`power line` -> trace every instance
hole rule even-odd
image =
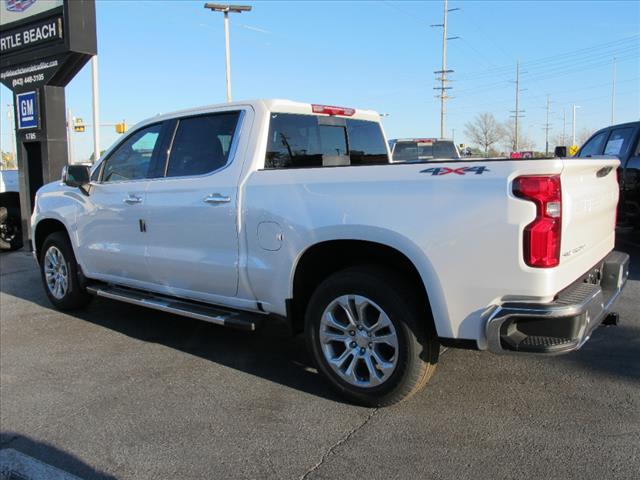
[[[532,75],[531,72],[522,72],[523,77],[531,81],[540,81],[550,78],[554,78],[571,74],[577,72],[582,72],[604,66],[605,65],[609,65],[611,61],[609,56],[608,59],[585,65],[576,65],[575,67],[566,69],[546,72],[540,75]],[[467,87],[457,91],[458,94],[463,94],[467,92],[480,93],[492,90],[499,86],[504,85],[505,80],[498,80],[488,83],[479,85],[475,87]],[[633,60],[637,60],[638,57],[634,54],[621,57],[617,56],[616,55],[617,63],[621,63]]]
[[[620,39],[599,44],[586,48],[570,51],[556,55],[522,62],[523,67],[530,69],[534,69],[537,65],[543,64],[562,63],[571,63],[577,60],[584,60],[583,56],[587,58],[604,57],[611,58],[612,53],[617,53],[620,48],[627,49],[631,48],[636,50],[639,48],[638,41],[639,33],[631,36]],[[469,72],[459,75],[464,78],[471,76],[475,78],[486,76],[495,76],[504,74],[513,67],[507,65],[503,65],[481,71]],[[605,51],[599,52],[596,50],[609,49],[613,49],[613,51]],[[618,45],[628,43],[630,45]]]

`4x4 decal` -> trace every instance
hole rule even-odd
[[[436,167],[430,168],[420,171],[420,173],[431,173],[432,176],[437,176],[451,174],[464,175],[468,173],[474,173],[478,175],[491,171],[485,166],[476,166],[474,167],[462,167],[458,168],[440,167]]]

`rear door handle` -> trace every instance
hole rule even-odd
[[[131,194],[129,196],[123,199],[123,203],[129,204],[129,205],[141,203],[142,202],[142,198],[138,196]]]
[[[230,201],[230,197],[228,196],[224,196],[218,193],[214,193],[209,195],[202,200],[206,203],[212,204],[229,203]]]

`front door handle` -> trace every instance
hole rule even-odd
[[[131,194],[129,196],[123,199],[123,203],[129,204],[129,205],[141,203],[142,202],[142,198],[138,196]]]
[[[230,201],[230,197],[228,196],[224,196],[218,193],[214,193],[209,195],[202,200],[206,203],[212,204],[229,203]]]

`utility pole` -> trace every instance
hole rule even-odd
[[[549,156],[549,135],[550,125],[549,121],[550,107],[550,98],[548,94],[547,96],[546,109],[546,121],[544,131],[545,129],[545,156]]]
[[[563,109],[563,124],[562,143],[565,147],[566,145],[566,109]]]
[[[252,11],[252,6],[234,5],[229,5],[209,3],[205,3],[204,8],[209,9],[212,11],[221,12],[224,14],[225,49],[226,69],[226,94],[227,102],[232,102],[231,89],[231,75],[230,54],[228,18],[229,12],[236,13],[241,13],[244,11]]]
[[[519,119],[523,117],[522,113],[525,111],[519,109],[519,95],[521,91],[520,88],[520,75],[519,60],[516,65],[515,95],[515,110],[511,113],[515,114],[511,117],[514,118],[514,142],[513,146],[515,152],[519,150]]]
[[[519,147],[519,129],[518,131],[519,123],[519,66],[519,62],[517,62],[516,73],[516,86],[515,109],[515,151],[518,151]]]
[[[443,24],[430,25],[433,27],[443,27],[442,46],[442,65],[441,70],[433,72],[441,77],[436,77],[436,79],[440,81],[440,87],[434,87],[434,90],[440,90],[440,94],[436,97],[440,99],[441,112],[440,110],[440,138],[444,138],[445,134],[446,99],[452,98],[447,96],[447,91],[452,88],[447,86],[447,74],[455,71],[447,68],[447,61],[446,57],[447,51],[447,41],[459,38],[460,37],[448,37],[448,13],[452,11],[461,10],[458,8],[448,9],[448,0],[444,0]]]
[[[612,89],[611,112],[611,124],[612,126],[615,122],[615,109],[616,77],[616,58],[614,55],[613,60],[612,83]]]
[[[100,140],[99,117],[99,103],[98,80],[98,62],[97,55],[94,55],[91,60],[92,68],[92,95],[93,117],[93,132],[94,154],[94,162],[97,162],[100,156]]]
[[[579,106],[574,104],[572,107],[572,146],[577,144],[576,143],[576,109],[581,107]]]

